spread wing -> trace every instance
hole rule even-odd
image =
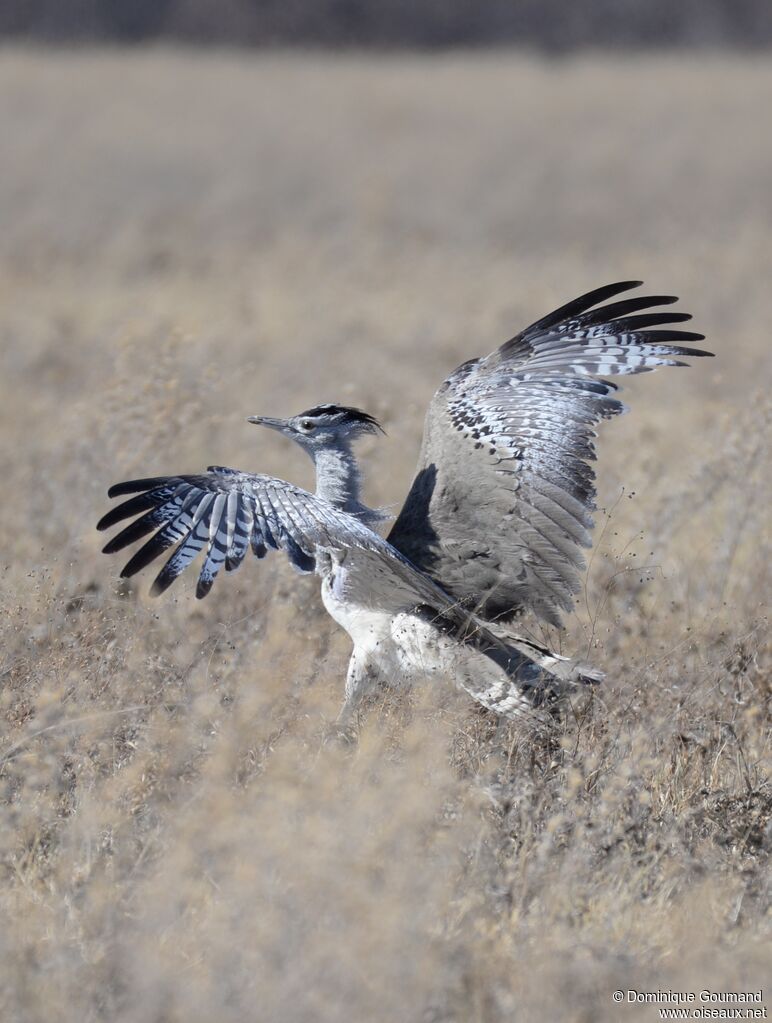
[[[163,593],[197,556],[204,552],[195,595],[205,597],[223,565],[227,572],[239,568],[250,548],[259,559],[270,550],[282,550],[300,572],[313,572],[320,552],[331,554],[338,561],[345,559],[348,595],[354,604],[393,612],[420,605],[432,607],[448,620],[463,624],[469,619],[439,587],[412,566],[404,556],[362,522],[323,499],[285,481],[265,475],[253,475],[222,467],[210,467],[207,474],[143,479],[116,484],[107,492],[110,497],[134,495],[107,513],[96,526],[100,531],[137,516],[105,545],[104,553],[115,553],[154,533],[127,562],[120,575],[130,578],[171,548],[175,548],[152,584],[153,595]]]
[[[639,312],[677,301],[673,296],[636,297],[599,305],[642,282],[623,282],[589,292],[539,320],[490,355],[461,365],[436,392],[427,414],[418,473],[388,540],[453,596],[476,609],[483,617],[506,619],[526,607],[550,623],[559,624],[561,612],[570,610],[584,564],[580,548],[589,546],[595,493],[593,472],[595,424],[624,412],[626,407],[612,395],[617,386],[603,377],[650,371],[658,367],[685,365],[678,357],[711,355],[682,343],[703,339],[703,335],[675,329],[648,329],[691,319],[688,314],[669,311]]]
[[[152,584],[152,594],[161,594],[203,550],[204,554],[195,596],[206,596],[223,564],[227,572],[239,567],[250,548],[261,559],[270,550],[283,550],[298,571],[313,572],[321,555],[322,573],[346,566],[333,586],[353,611],[384,612],[395,618],[402,612],[415,614],[461,641],[462,647],[474,647],[527,689],[547,685],[534,704],[550,698],[565,683],[597,681],[599,675],[560,659],[527,641],[505,643],[364,523],[319,497],[282,480],[268,476],[247,474],[223,467],[210,467],[206,475],[162,477],[134,480],[115,485],[107,493],[112,497],[134,495],[107,513],[96,526],[101,531],[130,518],[135,518],[107,543],[104,553],[115,553],[153,533],[122,569],[121,576],[131,577],[170,549],[175,548]],[[486,705],[498,710],[489,700],[508,700],[514,692],[498,680]],[[479,699],[478,688],[468,689]]]

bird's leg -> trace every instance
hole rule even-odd
[[[377,686],[380,675],[374,663],[367,652],[355,646],[349,662],[347,673],[345,689],[345,700],[338,721],[349,720],[358,708],[364,696]]]
[[[364,697],[376,687],[381,680],[381,675],[376,664],[365,650],[355,647],[348,666],[345,690],[345,700],[334,725],[339,737],[344,737],[351,742],[356,732],[358,710]]]

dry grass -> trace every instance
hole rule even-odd
[[[514,56],[358,59],[95,54],[41,55],[5,52],[0,60],[0,122],[4,146],[0,201],[0,330],[3,344],[2,731],[0,750],[0,1018],[4,1021],[365,1021],[656,1020],[656,1007],[614,1006],[614,988],[757,989],[768,974],[769,656],[764,650],[770,577],[768,423],[772,170],[772,68],[716,58],[539,63]],[[321,611],[316,586],[276,563],[250,563],[197,605],[188,579],[158,603],[146,599],[147,580],[121,587],[93,529],[110,482],[133,475],[199,470],[211,461],[311,480],[303,455],[243,423],[249,413],[287,414],[324,399],[361,404],[384,419],[389,436],[365,449],[372,503],[398,502],[411,479],[425,403],[445,373],[568,297],[608,280],[642,275],[655,291],[677,290],[720,356],[709,364],[634,380],[625,392],[635,411],[602,437],[598,542],[583,598],[559,643],[605,667],[609,677],[593,706],[546,747],[496,723],[450,690],[378,698],[363,721],[359,746],[346,753],[321,741],[340,701],[348,643]]]

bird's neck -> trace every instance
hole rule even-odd
[[[360,502],[361,476],[357,462],[351,449],[347,444],[332,448],[321,449],[312,453],[316,471],[316,494],[340,509],[355,515],[367,522],[377,521],[382,517],[377,513]]]

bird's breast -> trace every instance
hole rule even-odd
[[[349,634],[355,646],[366,651],[377,651],[387,642],[391,642],[390,629],[391,617],[387,612],[371,609],[351,600],[346,591],[346,571],[344,566],[337,565],[322,579],[322,599],[326,609],[333,619]]]

